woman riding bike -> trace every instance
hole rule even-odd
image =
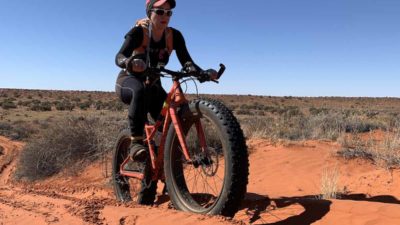
[[[172,10],[176,5],[175,0],[146,0],[146,13],[148,18],[140,20],[137,23],[125,36],[125,40],[121,48],[116,57],[116,64],[122,69],[118,76],[116,84],[116,92],[119,97],[125,104],[129,104],[128,116],[132,139],[130,151],[130,157],[131,161],[127,164],[124,169],[130,171],[134,171],[138,169],[138,164],[135,162],[142,162],[147,155],[146,150],[143,144],[144,134],[144,128],[148,111],[152,118],[156,120],[161,110],[167,95],[161,84],[159,77],[150,75],[147,68],[164,67],[168,62],[173,49],[183,67],[188,62],[192,63],[194,70],[201,71],[201,68],[194,63],[186,48],[185,41],[181,33],[177,30],[168,26],[172,14]],[[209,69],[207,72],[211,80],[217,79],[218,75],[215,70]]]

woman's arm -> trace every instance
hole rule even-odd
[[[143,40],[143,31],[142,27],[138,26],[136,26],[130,30],[125,36],[125,40],[121,48],[117,54],[116,57],[115,61],[116,65],[125,70],[126,66],[125,62],[127,58],[128,58],[132,55],[133,51],[141,45]]]
[[[177,30],[172,28],[173,32],[173,45],[176,52],[176,54],[182,66],[184,66],[186,62],[192,62],[196,69],[196,70],[201,71],[203,70],[200,67],[194,63],[187,49],[183,35]]]

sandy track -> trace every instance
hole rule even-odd
[[[250,156],[250,180],[246,197],[240,210],[232,220],[221,217],[190,214],[172,209],[167,196],[160,196],[153,208],[116,202],[107,179],[102,176],[101,164],[93,165],[77,176],[67,176],[62,174],[41,182],[30,184],[13,182],[11,178],[16,166],[18,156],[23,144],[0,137],[0,144],[4,149],[0,159],[0,224],[143,224],[279,224],[283,225],[334,224],[386,224],[400,224],[400,172],[381,169],[365,161],[344,161],[335,157],[334,153],[338,150],[338,146],[329,142],[306,141],[283,145],[274,145],[264,140],[252,140],[248,142],[252,152]],[[339,200],[319,200],[321,176],[325,168],[336,168],[340,173],[339,188],[345,192]]]

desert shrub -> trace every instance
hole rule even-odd
[[[0,135],[4,135],[5,132],[12,130],[12,128],[11,124],[10,124],[7,122],[0,122]]]
[[[235,113],[238,115],[253,115],[253,112],[251,110],[247,109],[238,109],[240,110],[236,110]]]
[[[107,104],[103,102],[100,100],[96,101],[94,104],[94,108],[95,106],[96,110],[102,110],[107,109]]]
[[[258,116],[264,116],[265,114],[265,112],[260,110],[258,111],[257,111],[254,113]]]
[[[242,118],[242,123],[247,130],[245,133],[247,137],[252,137],[276,139],[302,140],[305,139],[323,139],[336,140],[343,133],[363,133],[378,129],[388,130],[400,123],[400,119],[396,119],[392,117],[384,119],[380,118],[368,119],[366,116],[354,115],[349,116],[348,111],[340,112],[325,110],[315,110],[311,109],[310,114],[307,116],[302,113],[298,107],[292,107],[270,107],[267,115],[264,111],[259,111],[239,110],[235,112],[238,115],[251,115],[255,116]],[[257,113],[262,112],[262,114]]]
[[[21,101],[20,105],[18,102],[18,105],[25,106],[26,106],[26,107],[31,105],[32,104],[34,103],[30,100],[26,100],[28,101]]]
[[[71,102],[67,100],[62,100],[64,101],[58,101],[55,106],[57,110],[62,111],[67,111],[65,110],[71,111],[73,110],[75,106]]]
[[[284,114],[284,116],[289,117],[301,116],[303,115],[299,108],[300,107],[294,106],[287,106],[283,108],[281,114]]]
[[[91,105],[91,102],[87,101],[86,102],[80,103],[79,106],[80,109],[85,110],[89,109]]]
[[[35,134],[36,130],[31,124],[23,122],[18,123],[17,121],[16,123],[14,123],[12,132],[10,136],[11,139],[14,140],[28,140],[31,136]]]
[[[81,99],[79,97],[75,97],[71,99],[73,100],[71,101],[77,102],[81,102]]]
[[[263,110],[267,112],[274,113],[278,111],[279,107],[273,106],[264,106],[264,109]]]
[[[29,110],[34,111],[51,111],[51,103],[47,101],[45,102],[41,102],[39,101],[38,103],[34,103],[29,106]]]
[[[127,105],[124,105],[121,101],[117,101],[113,100],[115,101],[109,101],[107,104],[107,108],[108,110],[117,111],[123,111],[126,107],[127,109]]]
[[[0,135],[5,136],[12,139],[13,140],[25,140],[31,137],[36,131],[31,125],[25,122],[19,121],[17,121],[13,123],[13,124],[9,122],[0,122]]]
[[[354,116],[346,119],[346,123],[344,125],[345,131],[348,133],[355,133],[353,132],[360,133],[367,132],[381,128],[386,130],[386,126],[384,124],[371,120],[357,116]]]
[[[114,143],[114,139],[121,127],[121,123],[114,119],[107,118],[107,119],[79,117],[73,117],[54,122],[46,129],[41,131],[40,135],[27,144],[21,154],[16,174],[16,179],[38,180],[53,175],[65,169],[70,172],[77,172],[90,162],[97,159],[111,150]]]
[[[248,138],[272,138],[273,127],[274,119],[271,117],[256,116],[258,117],[253,117],[241,119],[240,122],[242,128],[245,136]]]
[[[307,139],[329,139],[334,140],[340,135],[343,130],[342,128],[343,120],[341,117],[337,117],[337,115],[327,115],[305,116],[300,112],[294,111],[287,111],[281,115],[277,116],[258,116],[241,119],[241,123],[244,128],[244,130],[246,137],[250,137],[276,139],[300,140]]]
[[[7,99],[5,100],[1,103],[0,104],[2,108],[6,110],[11,109],[17,108],[17,106],[14,102]]]
[[[317,139],[326,139],[335,140],[341,135],[344,130],[343,126],[344,120],[343,116],[339,114],[333,114],[335,113],[327,114],[319,114],[319,113],[312,116],[310,116],[308,122],[308,128],[310,131],[310,137],[308,138]]]
[[[264,109],[264,105],[260,103],[256,102],[251,106],[252,109],[257,110],[263,110]]]
[[[325,114],[329,113],[329,109],[325,108],[320,108],[310,107],[309,110],[310,114],[315,116],[316,115],[321,114]]]
[[[378,111],[374,111],[368,110],[363,113],[368,117],[366,118],[374,118],[378,116],[379,114],[379,112]]]
[[[227,106],[230,110],[234,111],[239,107],[237,105],[233,104],[228,104]]]
[[[375,155],[371,150],[372,143],[373,142],[369,141],[362,140],[358,134],[355,133],[349,136],[344,136],[339,139],[339,143],[341,144],[341,148],[342,148],[337,154],[342,157],[346,159],[351,159],[360,158],[372,161],[374,161]]]
[[[289,117],[283,116],[285,117],[279,117],[275,124],[274,125],[273,129],[277,131],[273,132],[275,136],[274,138],[293,140],[298,140],[307,139],[310,135],[310,130],[308,126],[308,120],[306,117],[302,116],[297,116]]]
[[[33,124],[39,128],[37,129],[47,129],[50,125],[50,123],[52,119],[50,116],[49,118],[48,118],[45,120],[33,120],[32,123]]]
[[[358,158],[365,159],[374,163],[382,166],[388,168],[400,168],[400,133],[398,129],[397,132],[393,133],[386,134],[383,140],[379,141],[375,140],[371,138],[365,139],[360,138],[358,134],[352,134],[352,135],[343,137],[339,142],[342,148],[338,153],[338,155],[347,159],[353,159]]]
[[[22,94],[18,91],[14,91],[14,96],[15,98],[19,98],[21,95]]]
[[[252,108],[250,106],[246,104],[242,104],[242,106],[241,104],[239,108],[243,110],[248,110]]]

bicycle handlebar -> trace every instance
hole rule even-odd
[[[211,81],[218,83],[218,79],[221,77],[224,72],[226,68],[224,64],[221,63],[219,69],[217,73],[218,75],[216,80],[211,80],[207,72],[205,71],[190,71],[189,67],[192,65],[187,63],[182,69],[181,71],[174,71],[167,69],[163,67],[159,68],[152,68],[153,71],[157,73],[161,76],[163,76],[162,72],[163,73],[169,74],[175,78],[180,79],[187,77],[193,77],[197,78],[200,82]]]

